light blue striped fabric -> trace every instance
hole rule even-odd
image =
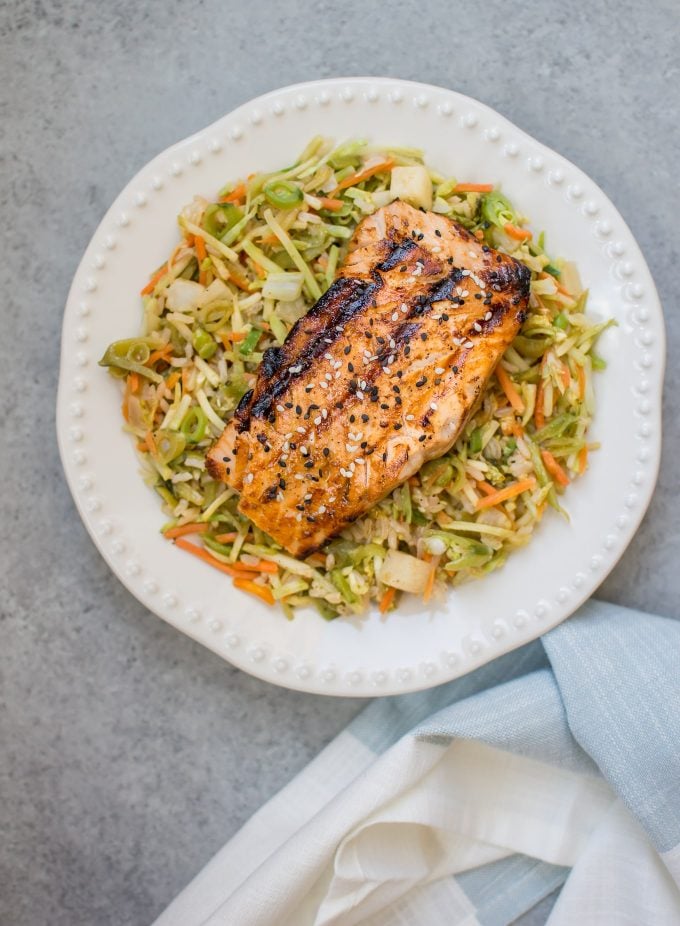
[[[639,821],[660,854],[680,846],[680,623],[592,600],[573,617],[538,640],[464,677],[426,692],[375,701],[354,720],[349,731],[377,754],[385,751],[406,734],[432,741],[447,742],[454,738],[477,739],[496,747],[576,771],[602,774]],[[460,875],[456,879],[476,909],[478,921],[485,926],[505,926],[565,881],[569,870],[517,855]]]

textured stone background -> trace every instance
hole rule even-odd
[[[330,700],[279,690],[236,671],[148,613],[115,581],[84,532],[65,486],[56,450],[53,420],[62,307],[79,258],[107,206],[138,168],[159,151],[261,92],[296,81],[334,75],[387,74],[449,86],[486,102],[587,171],[617,204],[647,255],[667,311],[671,358],[678,356],[680,322],[677,316],[679,99],[678,8],[674,1],[600,3],[552,1],[533,4],[428,2],[412,3],[251,2],[98,0],[7,0],[0,4],[0,197],[2,221],[2,441],[0,451],[4,529],[0,537],[0,688],[0,921],[8,926],[148,924],[251,813],[310,759],[359,710],[359,702]],[[659,488],[639,535],[600,593],[607,598],[678,616],[680,541],[678,367],[671,361],[667,377],[666,444]],[[547,916],[549,900],[523,921],[536,926]]]

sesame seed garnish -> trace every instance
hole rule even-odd
[[[415,382],[415,387],[419,388],[426,384],[428,378],[423,375]]]
[[[492,311],[489,311],[485,314],[484,319],[485,321],[489,321],[492,317],[493,315]]]
[[[347,345],[344,349],[343,352],[345,355],[349,355],[349,354],[351,351],[351,345]]]
[[[253,482],[254,478],[254,474],[252,473],[248,473],[244,478],[244,483],[249,484]]]
[[[322,418],[320,414],[313,419],[315,425],[320,425],[322,421]]]
[[[415,420],[415,415],[411,414],[407,414],[405,417],[405,418],[407,421],[411,421]]]
[[[399,313],[395,311],[392,315],[391,318],[392,321],[397,321],[399,317]]]
[[[302,365],[295,365],[297,366],[292,366],[288,368],[288,372],[293,374],[298,373],[302,371]]]
[[[325,379],[328,381],[332,381],[333,378],[331,374],[327,373],[325,375]]]
[[[430,409],[434,411],[436,411],[438,408],[438,404],[434,402],[430,403]]]
[[[445,371],[446,370],[442,367],[436,367],[434,371],[436,375],[437,374],[443,374]]]
[[[404,314],[408,313],[409,309],[407,304],[406,303],[402,303],[400,307],[400,311]]]
[[[328,383],[324,381],[321,381],[319,384],[320,387],[324,389],[328,389]]]
[[[276,407],[278,411],[282,413],[285,412],[285,409],[283,405],[279,404]]]
[[[482,326],[477,322],[473,323],[473,328],[475,332],[480,333],[482,330]]]
[[[426,438],[426,435],[423,434],[418,437],[419,442],[424,442]]]
[[[323,455],[327,458],[330,454],[330,450],[328,447],[324,447],[322,451]]]

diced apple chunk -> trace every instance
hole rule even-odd
[[[415,207],[420,207],[427,210],[431,209],[433,200],[432,193],[432,184],[427,169],[421,165],[397,166],[392,169],[390,190],[397,198],[410,204]]]
[[[432,568],[429,564],[410,555],[399,551],[389,550],[380,571],[378,578],[384,584],[403,591],[420,594],[424,591]]]

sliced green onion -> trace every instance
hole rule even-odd
[[[100,366],[116,368],[136,373],[145,377],[156,383],[161,383],[162,377],[153,370],[145,365],[150,355],[150,348],[148,342],[142,339],[126,339],[111,343],[99,362]]]
[[[155,436],[158,460],[162,464],[167,464],[178,457],[184,450],[186,445],[186,441],[185,437],[181,432],[168,430],[159,430]]]
[[[483,443],[482,432],[482,428],[477,428],[472,433],[469,440],[469,449],[471,453],[479,453],[482,449]]]
[[[189,411],[181,423],[180,429],[185,438],[188,443],[197,443],[204,439],[207,422],[207,418],[200,406],[193,406]]]
[[[202,219],[203,227],[208,233],[216,238],[220,238],[243,218],[243,211],[237,206],[231,203],[215,203],[207,206]]]
[[[482,214],[486,221],[493,225],[502,228],[507,224],[516,224],[517,220],[517,216],[509,200],[500,193],[495,190],[486,194],[482,197],[481,208]]]
[[[560,312],[553,321],[554,326],[564,330],[568,327],[569,321],[565,313]]]
[[[283,180],[279,180],[265,184],[264,191],[265,197],[269,203],[277,208],[285,210],[293,208],[303,201],[303,193],[300,187],[290,181]]]

